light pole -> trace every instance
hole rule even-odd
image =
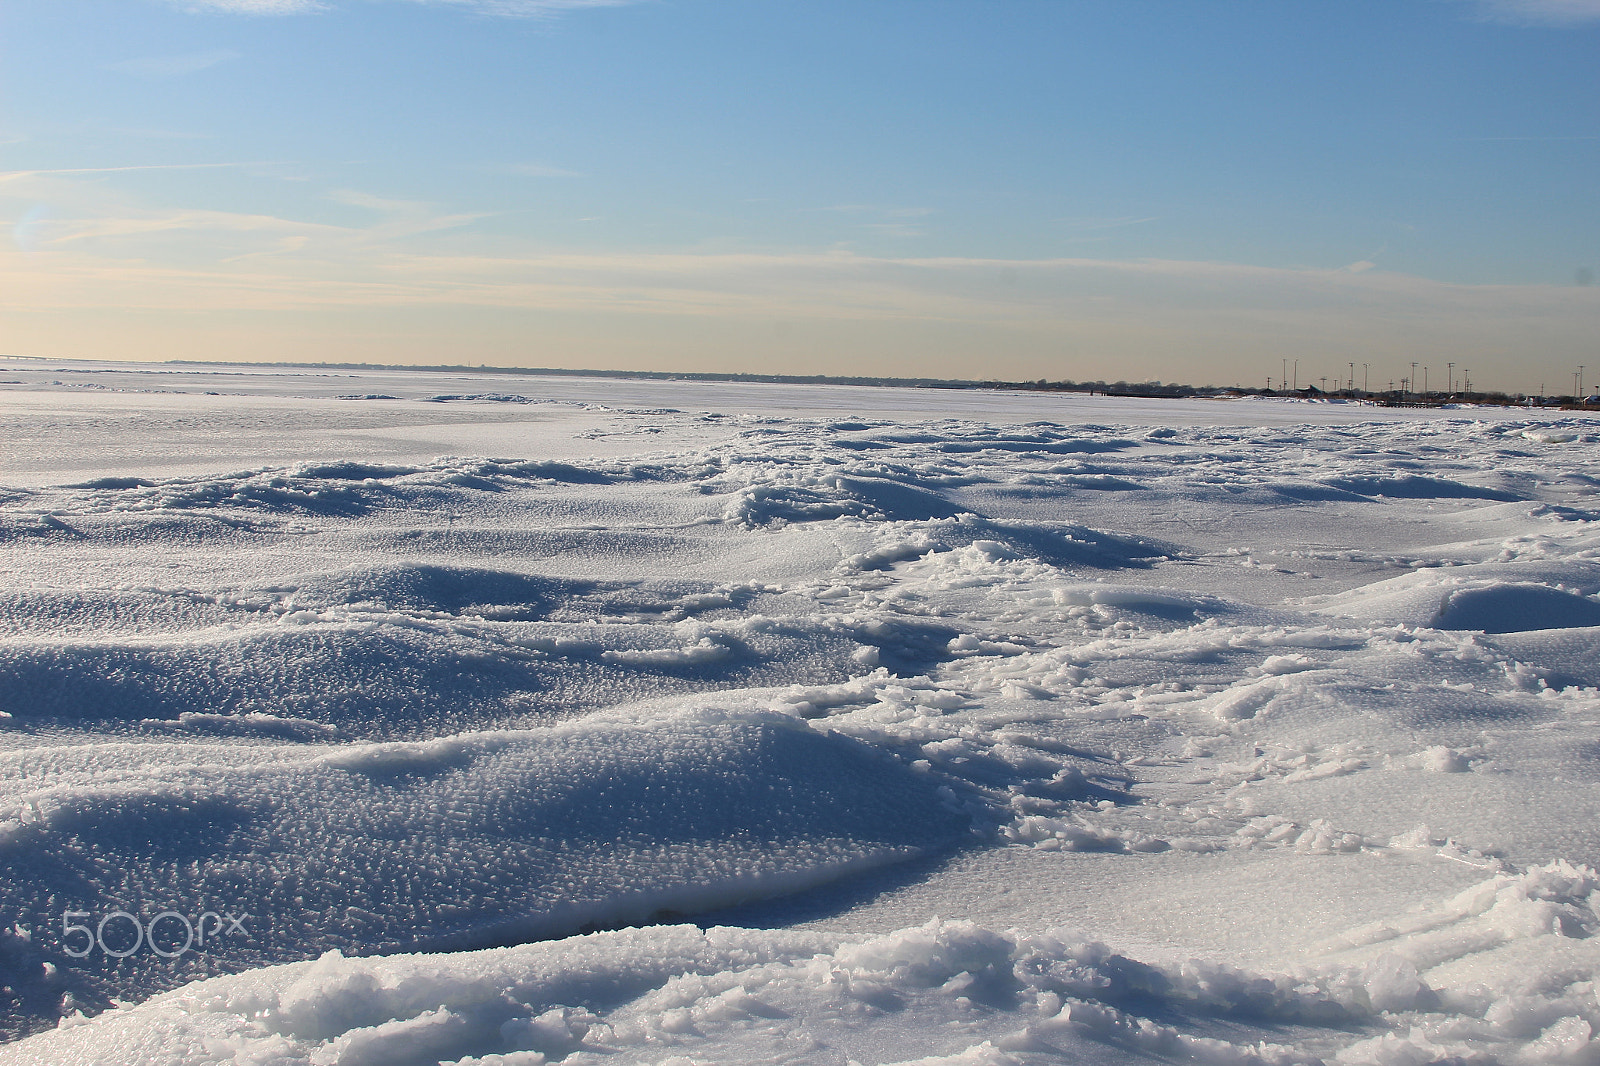
[[[1366,395],[1370,391],[1368,383],[1369,377],[1369,364],[1363,363],[1363,394]]]
[[[1454,394],[1453,362],[1448,362],[1447,365],[1448,374],[1447,393]]]
[[[1412,373],[1409,382],[1410,388],[1414,390],[1416,369],[1418,365],[1418,363],[1414,361],[1410,364]]]
[[[1294,391],[1298,391],[1298,358],[1294,362],[1294,374],[1293,387]]]

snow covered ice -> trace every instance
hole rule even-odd
[[[1600,420],[1580,414],[1510,410],[1397,411],[1284,401],[1139,401],[1042,394],[14,361],[0,367],[0,710],[0,963],[6,1063],[434,1064],[847,1062],[985,1064],[1167,1060],[1222,1064],[1600,1063]]]

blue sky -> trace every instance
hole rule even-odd
[[[0,207],[15,238],[0,253],[0,353],[65,357],[278,359],[1261,383],[1299,357],[1303,379],[1366,362],[1385,383],[1416,360],[1472,366],[1482,385],[1555,389],[1600,343],[1600,220],[1600,0],[1159,0],[952,3],[929,0],[562,3],[399,0],[9,0],[0,10]]]

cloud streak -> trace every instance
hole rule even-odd
[[[112,167],[82,168],[65,168],[0,172],[0,183],[38,177],[121,173],[126,172],[171,170],[226,169],[280,165],[269,162],[225,162],[215,163],[129,165]]]
[[[548,178],[560,178],[583,177],[584,175],[580,172],[539,163],[512,164],[500,169],[505,173],[525,177]]]
[[[325,9],[327,5],[316,0],[178,0],[176,6],[191,13],[214,13],[265,16],[276,16],[301,14]]]
[[[1600,22],[1600,0],[1473,0],[1483,16],[1494,20],[1529,25],[1560,26]]]
[[[231,50],[222,49],[194,52],[171,56],[154,56],[140,57],[109,64],[107,69],[146,78],[162,78],[177,77],[201,71],[239,58],[241,53]]]
[[[623,6],[635,0],[408,0],[415,3],[442,4],[472,9],[487,14],[506,17],[543,18],[555,17],[568,12],[594,8]]]
[[[493,16],[521,18],[548,18],[579,10],[626,5],[636,0],[405,0],[405,2],[455,7]],[[216,13],[261,16],[277,16],[302,14],[325,10],[334,5],[328,0],[175,0],[177,7],[192,13]]]

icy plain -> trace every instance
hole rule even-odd
[[[1600,418],[1520,410],[1401,411],[1277,400],[1145,401],[1014,393],[16,361],[0,363],[0,849],[1,1063],[128,1064],[952,1063],[1195,1061],[1212,1064],[1600,1063]]]

